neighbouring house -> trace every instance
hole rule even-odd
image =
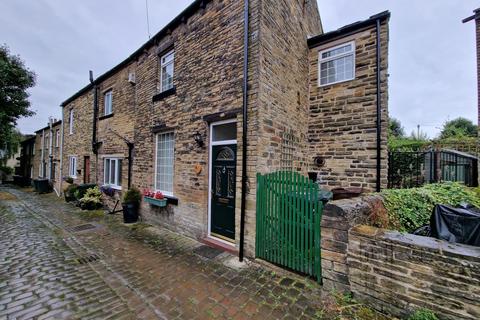
[[[49,124],[45,127],[36,131],[34,147],[33,174],[32,179],[49,179],[55,191],[60,195],[61,189],[61,182],[62,178],[60,173],[62,137],[61,128],[62,130],[62,120],[50,119]]]
[[[35,147],[36,135],[32,135],[25,138],[20,144],[20,161],[19,159],[20,164],[18,168],[16,168],[15,175],[22,177],[26,179],[24,183],[25,185],[29,185],[34,177],[34,167]]]
[[[239,254],[254,256],[256,224],[256,175],[282,170],[295,171],[311,177],[325,188],[344,187],[361,187],[366,193],[387,186],[386,152],[388,84],[388,23],[390,14],[386,12],[332,32],[324,34],[316,1],[283,0],[273,1],[197,0],[135,52],[112,69],[94,79],[85,87],[62,103],[63,117],[63,146],[61,176],[70,176],[78,183],[96,183],[112,187],[116,192],[112,198],[104,197],[111,209],[130,186],[160,191],[168,198],[168,206],[161,208],[143,202],[141,213],[144,219]],[[42,130],[36,138],[40,149],[47,133]]]

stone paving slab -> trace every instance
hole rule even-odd
[[[0,223],[3,227],[0,231],[0,319],[28,318],[111,319],[335,319],[326,314],[324,296],[321,287],[311,280],[296,276],[286,276],[252,264],[237,268],[227,267],[225,263],[237,258],[224,253],[210,260],[194,253],[201,243],[160,228],[153,233],[142,224],[127,228],[119,222],[119,217],[106,217],[83,212],[53,195],[38,195],[18,189],[2,187],[0,191],[14,195],[16,200],[0,201]],[[94,228],[74,233],[72,227],[92,223]],[[375,316],[367,319],[385,319]],[[83,258],[94,256],[91,261]]]

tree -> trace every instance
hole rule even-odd
[[[440,139],[445,139],[457,137],[477,137],[478,127],[471,120],[464,118],[460,117],[453,120],[449,121],[445,123],[440,134]]]
[[[29,94],[27,90],[35,85],[36,77],[35,73],[27,68],[19,56],[10,54],[9,48],[5,45],[0,46],[0,149],[7,149],[8,145],[15,136],[13,132],[18,119],[22,117],[28,117],[34,115],[34,112],[30,110]]]
[[[389,135],[395,137],[399,138],[405,136],[405,131],[399,120],[395,118],[390,118],[389,121]]]

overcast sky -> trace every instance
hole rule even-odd
[[[390,80],[390,115],[399,119],[409,134],[418,125],[432,137],[436,135],[444,122],[460,115],[475,121],[477,115],[475,42],[474,23],[462,24],[461,20],[471,15],[472,10],[480,6],[479,0],[404,0],[400,1],[372,0],[317,0],[325,32],[368,17],[384,10],[390,10],[392,14],[391,23],[389,66]],[[145,4],[144,0],[35,0],[0,0],[0,43],[6,43],[14,54],[18,54],[25,60],[28,67],[38,74],[37,86],[31,90],[31,101],[37,116],[19,121],[19,126],[23,133],[30,133],[46,125],[49,116],[60,118],[59,104],[88,83],[88,69],[98,75],[112,68],[148,40]],[[193,0],[149,0],[150,31],[153,35],[185,8]]]

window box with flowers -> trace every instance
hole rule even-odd
[[[154,206],[161,207],[166,207],[167,205],[167,200],[164,196],[160,191],[154,192],[156,191],[145,190],[144,195],[144,201],[149,204]]]

